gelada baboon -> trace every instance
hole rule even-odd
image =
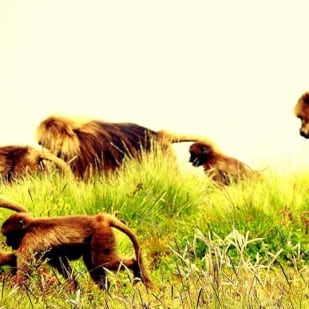
[[[189,149],[190,155],[189,163],[190,161],[194,167],[203,166],[205,172],[210,178],[218,183],[225,185],[229,185],[232,181],[235,182],[241,179],[248,177],[253,176],[256,172],[249,168],[247,165],[236,159],[225,155],[220,152],[215,146],[208,142],[200,141],[191,145]]]
[[[163,131],[154,131],[134,123],[112,123],[95,120],[79,123],[71,119],[59,116],[50,116],[39,124],[36,134],[38,143],[65,161],[69,163],[75,176],[81,179],[85,179],[92,175],[94,172],[107,174],[111,171],[118,169],[122,164],[125,158],[129,158],[140,159],[143,153],[151,151],[154,145],[161,146],[171,154],[171,144],[179,142],[196,141],[200,138],[189,136],[181,136]]]
[[[309,138],[309,93],[304,93],[299,99],[294,109],[294,110],[296,117],[300,119],[301,121],[300,135],[304,137],[305,138]]]
[[[45,161],[53,162],[57,168],[66,173],[71,172],[68,164],[61,159],[52,154],[46,150],[40,151],[30,146],[21,146],[12,145],[0,147],[0,172],[1,180],[5,182],[11,182],[15,179],[19,177],[23,177],[27,175],[42,172],[46,170],[47,166]]]
[[[68,280],[77,288],[78,284],[72,273],[69,261],[79,259],[81,256],[92,278],[99,287],[103,289],[107,287],[106,269],[116,271],[125,268],[132,270],[135,278],[140,279],[144,284],[148,288],[152,286],[152,282],[144,267],[139,243],[137,238],[130,228],[115,217],[107,214],[100,214],[92,216],[83,215],[77,216],[66,216],[50,218],[35,218],[30,214],[26,212],[19,212],[10,216],[2,225],[1,232],[6,238],[7,245],[14,248],[17,259],[17,268],[16,281],[17,285],[22,286],[27,276],[31,271],[30,265],[33,258],[47,259],[48,263],[55,268]],[[135,258],[120,258],[116,252],[116,241],[112,228],[116,228],[126,234],[132,242],[135,253]],[[17,206],[16,211],[20,211]]]

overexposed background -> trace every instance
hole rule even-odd
[[[88,116],[108,121],[122,121],[135,122],[154,129],[165,129],[182,133],[205,135],[216,141],[222,150],[256,167],[282,166],[282,160],[288,163],[288,168],[309,169],[309,142],[298,135],[299,122],[293,114],[294,105],[301,94],[309,89],[309,60],[308,17],[309,3],[305,1],[233,0],[173,1],[163,0],[149,1],[55,0],[0,0],[0,100],[1,104],[0,145],[13,144],[35,144],[34,133],[37,123],[52,113],[79,116]],[[188,145],[176,147],[185,167],[188,159]]]

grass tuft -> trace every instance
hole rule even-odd
[[[56,279],[52,284],[36,271],[32,275],[31,283],[23,293],[12,287],[14,281],[5,267],[0,274],[0,307],[7,308],[133,308],[275,308],[304,308],[309,306],[309,245],[308,240],[309,218],[308,200],[309,186],[309,173],[286,175],[280,175],[267,171],[259,179],[243,181],[228,187],[218,187],[203,176],[183,173],[175,163],[158,150],[155,154],[145,155],[142,163],[128,161],[119,173],[111,177],[95,177],[92,181],[86,182],[62,178],[56,173],[35,176],[21,180],[11,185],[1,185],[0,195],[24,205],[36,216],[53,216],[75,214],[95,214],[101,212],[118,213],[136,233],[140,240],[146,265],[156,286],[154,290],[148,291],[140,284],[133,286],[131,272],[109,273],[110,287],[108,291],[101,291],[93,284],[81,262],[72,263],[82,289],[70,294],[64,280],[51,269],[50,274]],[[131,242],[123,235],[117,232],[119,251],[125,256],[133,254]],[[1,208],[0,217],[3,222],[12,212]],[[1,237],[1,247],[6,250],[4,239]]]

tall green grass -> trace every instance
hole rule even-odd
[[[80,182],[73,179],[60,177],[57,173],[35,176],[21,180],[11,185],[1,185],[0,192],[2,196],[23,204],[36,216],[51,216],[75,214],[94,214],[99,212],[118,213],[137,234],[140,240],[146,264],[156,287],[147,292],[141,284],[133,286],[131,273],[108,274],[112,285],[108,291],[99,291],[91,281],[81,262],[72,263],[81,285],[81,291],[70,294],[63,279],[56,272],[57,282],[49,287],[42,276],[35,271],[27,290],[22,292],[11,286],[13,279],[7,276],[4,267],[1,279],[0,308],[191,308],[306,308],[309,304],[309,271],[308,267],[309,253],[308,231],[309,225],[309,173],[280,175],[267,171],[260,178],[246,181],[227,187],[218,187],[205,177],[184,173],[174,162],[158,151],[152,155],[146,156],[142,163],[128,162],[118,174],[109,178],[97,177],[88,182]],[[133,255],[131,243],[124,235],[117,233],[120,253],[124,255]],[[2,222],[12,213],[2,208],[0,216]],[[10,250],[5,247],[2,237],[2,250]]]

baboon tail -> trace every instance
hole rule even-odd
[[[204,137],[191,135],[181,135],[163,130],[161,130],[157,132],[159,139],[164,143],[171,143],[190,142],[197,142],[197,141],[205,139]]]
[[[111,216],[108,216],[109,222],[110,222],[110,226],[115,228],[126,234],[130,239],[132,242],[134,249],[136,257],[137,262],[140,269],[141,279],[144,284],[148,288],[152,287],[153,285],[152,281],[146,271],[144,265],[140,248],[139,242],[136,236],[130,228],[115,217]]]
[[[27,212],[29,211],[22,206],[14,202],[12,202],[0,197],[0,207],[3,208],[9,209],[18,212]]]

